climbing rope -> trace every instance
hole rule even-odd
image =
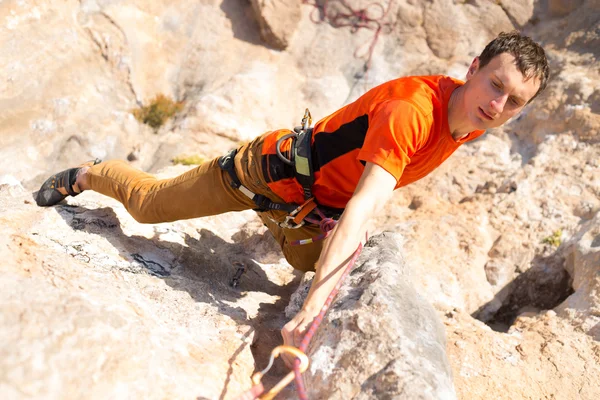
[[[314,237],[306,239],[297,240],[290,242],[290,246],[295,246],[309,244],[324,239],[330,235],[337,222],[335,219],[326,217],[323,212],[317,207],[311,211],[318,215],[321,219],[320,221],[316,219],[309,217],[304,217],[304,221],[320,226],[322,233]]]
[[[357,260],[363,247],[361,242],[353,254],[344,272],[329,295],[318,316],[313,321],[303,339],[299,347],[300,351],[305,354],[312,338],[316,332],[330,306],[337,294],[342,284],[350,272]],[[294,363],[294,372],[296,385],[296,389],[298,392],[298,397],[302,400],[308,400],[302,377],[301,360],[297,358]]]
[[[299,347],[297,348],[289,346],[279,346],[273,350],[269,364],[264,370],[254,375],[252,379],[254,386],[236,399],[241,400],[252,400],[256,399],[267,400],[271,399],[293,380],[295,380],[298,396],[300,400],[308,400],[302,376],[302,373],[308,368],[308,359],[306,352],[312,338],[316,332],[329,308],[346,278],[352,269],[362,250],[363,246],[360,242],[359,245],[353,254],[346,267],[342,275],[329,295],[318,316],[314,319],[303,338]],[[274,358],[284,351],[291,353],[295,358],[293,370],[268,392],[263,394],[264,388],[260,380],[265,373],[271,368]],[[322,219],[318,221],[306,218],[310,222],[319,224],[324,233],[313,238],[291,243],[297,245],[305,244],[320,240],[328,236],[334,228],[337,221],[327,217],[317,208],[314,209]]]
[[[388,0],[386,8],[381,2],[374,1],[361,8],[353,7],[345,0],[323,0],[322,5],[318,4],[316,0],[302,0],[303,3],[314,7],[310,15],[311,21],[317,24],[327,21],[335,28],[345,27],[349,27],[352,35],[362,29],[374,31],[373,37],[355,50],[354,55],[355,58],[366,58],[364,69],[365,74],[370,69],[373,52],[376,44],[382,31],[390,32],[393,28],[393,23],[385,20],[395,0]],[[360,53],[368,43],[368,49],[365,55]],[[330,7],[333,3],[339,3],[334,7]],[[318,11],[319,17],[314,16]]]

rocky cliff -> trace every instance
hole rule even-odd
[[[125,159],[138,168],[171,177],[190,167],[170,166],[174,158],[184,156],[213,157],[269,129],[296,126],[306,106],[318,120],[383,81],[410,74],[446,74],[462,79],[471,60],[500,31],[519,28],[543,45],[550,59],[552,75],[547,91],[508,124],[463,147],[430,176],[400,191],[373,224],[371,234],[393,231],[400,274],[386,274],[337,305],[330,318],[366,321],[363,328],[347,331],[373,334],[372,310],[362,306],[378,289],[408,285],[416,296],[433,306],[427,317],[446,334],[446,357],[456,396],[461,399],[591,399],[600,397],[600,322],[598,290],[600,267],[600,4],[598,0],[457,1],[381,0],[381,7],[366,0],[330,1],[326,11],[309,1],[185,0],[61,1],[7,0],[0,3],[0,218],[0,270],[0,392],[3,398],[233,398],[251,385],[250,375],[266,366],[269,350],[280,342],[279,330],[287,320],[284,310],[302,278],[283,260],[273,239],[251,211],[156,226],[137,224],[116,201],[88,192],[47,210],[36,207],[31,194],[50,173],[95,157]],[[361,351],[341,354],[327,365],[319,357],[308,379],[319,397],[402,398],[395,375],[404,365],[364,346]],[[158,129],[137,121],[132,111],[146,105],[159,93],[183,104],[183,109]],[[336,13],[348,13],[347,6],[366,9],[372,29],[353,29],[335,21]],[[372,356],[372,365],[388,361],[387,375],[371,370],[352,371],[347,365],[359,365]],[[411,374],[425,373],[414,366],[430,365],[405,350]],[[330,325],[314,340],[318,343],[338,342]],[[229,286],[240,262],[247,268],[236,288]],[[357,269],[343,295],[358,287],[361,271]],[[267,384],[288,372],[278,362]],[[287,389],[280,398],[293,398],[293,389]],[[345,385],[344,376],[359,379]],[[393,307],[382,300],[378,307]]]

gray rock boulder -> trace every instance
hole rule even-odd
[[[279,50],[283,50],[287,48],[291,38],[297,28],[301,15],[301,2],[296,0],[251,0],[252,7],[255,12],[256,18],[259,24],[261,37],[267,44]]]
[[[533,16],[534,6],[534,0],[521,0],[517,1],[513,0],[502,0],[504,1],[498,2],[507,15],[516,26],[521,27],[525,26]]]
[[[579,230],[565,245],[566,269],[572,277],[574,293],[565,300],[556,310],[560,315],[572,320],[574,325],[579,327],[596,340],[600,340],[600,316],[598,312],[600,305],[600,212],[595,217],[582,223]]]
[[[445,352],[445,337],[444,328],[431,305],[415,291],[411,283],[410,272],[400,256],[399,236],[386,232],[370,239],[350,276],[342,287],[336,300],[313,339],[309,351],[311,363],[304,376],[309,398],[320,399],[455,399],[450,367]],[[288,317],[293,315],[301,305],[310,283],[306,278],[286,310]]]

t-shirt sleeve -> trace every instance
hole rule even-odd
[[[402,100],[391,100],[378,105],[369,115],[369,125],[363,145],[357,156],[359,160],[373,163],[383,168],[395,177],[399,181],[405,168],[410,162],[412,156],[424,142],[429,132],[428,120],[419,109],[412,104]]]

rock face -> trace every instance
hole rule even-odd
[[[277,308],[278,296],[290,296],[285,286],[293,279],[290,266],[281,265],[275,242],[264,234],[252,212],[238,214],[232,218],[205,219],[199,224],[184,222],[179,225],[142,225],[135,222],[120,204],[95,193],[85,193],[63,205],[48,209],[37,208],[29,193],[18,186],[0,185],[0,222],[3,232],[0,242],[1,270],[0,313],[0,339],[4,344],[0,350],[0,391],[6,399],[37,398],[150,398],[234,398],[251,386],[250,378],[256,361],[249,345],[263,343],[267,353],[275,344],[271,338],[278,337],[281,314],[269,318],[265,308]],[[233,261],[245,262],[249,269],[236,290],[228,286],[236,271]],[[248,251],[252,247],[265,257],[252,257]],[[258,322],[258,331],[251,320],[267,317],[267,323]],[[213,235],[215,228],[235,237]],[[266,273],[258,263],[271,266]],[[265,364],[266,356],[256,360]]]
[[[116,202],[88,192],[51,209],[35,208],[31,194],[50,173],[96,157],[132,160],[132,165],[150,172],[159,171],[179,155],[217,156],[269,129],[297,126],[306,106],[317,121],[381,82],[406,75],[447,74],[462,80],[471,61],[497,33],[517,28],[542,44],[548,54],[552,76],[546,91],[509,123],[462,147],[432,175],[399,190],[369,232],[395,231],[403,239],[392,244],[404,261],[386,275],[411,280],[411,288],[397,295],[378,278],[371,285],[387,295],[371,297],[373,306],[406,312],[391,299],[410,300],[432,321],[419,296],[429,301],[444,324],[453,382],[458,399],[600,399],[598,331],[598,214],[600,210],[600,44],[598,0],[558,1],[419,0],[380,2],[390,10],[380,22],[386,26],[375,41],[373,30],[334,26],[334,11],[347,12],[340,2],[327,2],[332,7],[323,20],[315,6],[298,1],[234,0],[77,1],[7,0],[0,2],[0,253],[0,393],[7,398],[230,398],[250,387],[250,373],[267,365],[269,351],[281,341],[280,330],[287,320],[282,312],[299,281],[252,212],[158,225],[137,225]],[[419,355],[380,366],[387,374],[361,371],[347,352],[338,361],[366,384],[364,394],[336,371],[328,370],[318,347],[310,378],[326,398],[348,392],[359,398],[399,392],[397,381],[410,373],[400,367],[423,360]],[[326,323],[322,341],[337,339],[346,346],[376,334],[369,314],[352,319],[372,293],[370,285],[357,299],[350,289],[331,312],[341,321],[348,317],[346,337]],[[185,103],[182,111],[156,131],[136,121],[130,112],[160,93]],[[401,327],[380,332],[382,347],[397,355],[413,337]],[[377,19],[381,10],[369,0],[345,0],[351,7]],[[240,260],[249,265],[236,290],[227,285]],[[439,362],[429,370],[409,369],[426,383],[430,371],[445,373]],[[352,278],[357,287],[377,277],[357,270]],[[276,381],[288,372],[277,362],[266,383]],[[437,349],[435,324],[422,334]],[[356,350],[366,360],[377,352],[367,345]],[[261,39],[261,23],[271,31],[273,43]],[[164,173],[172,177],[186,169],[172,166]],[[366,55],[373,44],[370,68],[365,72]],[[279,397],[294,398],[292,388]]]
[[[575,292],[555,309],[561,316],[569,319],[576,326],[596,340],[600,342],[600,316],[598,312],[600,305],[600,212],[594,218],[583,223],[577,233],[565,244],[566,268],[573,280],[572,286]]]
[[[250,0],[260,27],[261,36],[266,43],[278,50],[283,50],[287,48],[291,39],[295,32],[301,17],[301,2],[294,0]]]
[[[445,352],[445,336],[443,327],[433,307],[413,289],[410,271],[400,256],[399,236],[389,233],[383,233],[369,240],[349,277],[340,290],[335,304],[328,312],[309,349],[310,366],[304,377],[310,398],[349,399],[456,399],[449,365]],[[286,312],[290,318],[299,310],[311,281],[305,280],[298,290]]]

